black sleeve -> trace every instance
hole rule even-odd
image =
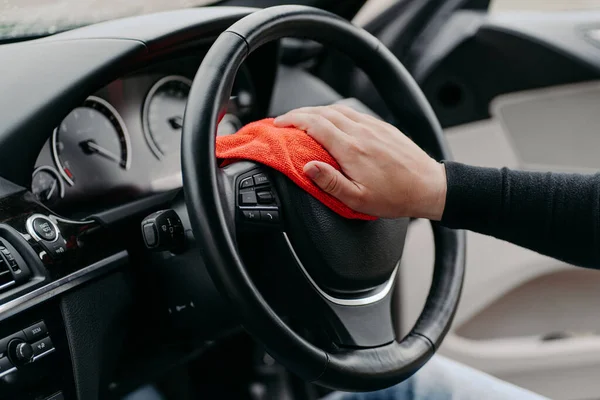
[[[592,175],[529,172],[475,167],[453,162],[445,162],[448,186],[445,208],[441,223],[450,228],[465,229],[496,237],[551,257],[584,267],[600,268],[600,174]]]

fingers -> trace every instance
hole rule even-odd
[[[310,178],[324,191],[335,197],[352,208],[358,207],[360,203],[359,200],[362,195],[361,189],[340,172],[328,164],[318,161],[311,161],[304,166],[304,173]]]
[[[377,131],[381,131],[383,127],[384,128],[388,128],[388,124],[381,120],[373,116],[356,110],[348,106],[341,104],[333,104],[327,107],[334,110],[343,115],[357,124],[367,126]]]
[[[293,126],[305,131],[318,142],[336,159],[342,157],[348,145],[349,140],[349,136],[343,132],[330,121],[321,115],[295,111],[286,114],[275,119],[274,125],[280,127]]]
[[[323,117],[335,125],[339,129],[343,132],[348,133],[356,129],[356,122],[350,118],[339,111],[331,107],[327,106],[320,106],[316,107],[305,107],[294,110],[289,113],[317,114]]]
[[[355,110],[345,105],[339,104],[315,107],[304,107],[291,111],[275,119],[275,126],[286,126],[281,124],[289,119],[290,116],[298,113],[322,117],[338,128],[341,132],[351,136],[359,137],[364,135],[366,132],[377,133],[389,129],[389,125],[382,121],[372,116]],[[295,126],[301,129],[307,130],[299,126]]]

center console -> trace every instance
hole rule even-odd
[[[27,191],[19,190],[0,198],[0,399],[41,400],[51,400],[83,398],[78,393],[77,382],[72,363],[72,343],[68,340],[71,306],[65,306],[62,294],[103,275],[124,264],[128,258],[118,237],[109,233],[99,220],[71,221],[55,215],[39,203]],[[92,344],[95,338],[89,338]]]

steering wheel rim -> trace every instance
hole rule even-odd
[[[247,331],[262,343],[277,360],[304,379],[335,389],[350,391],[371,391],[391,386],[409,377],[428,361],[437,349],[449,328],[458,304],[464,275],[465,236],[463,232],[451,230],[432,223],[436,248],[433,282],[424,308],[416,324],[406,337],[380,347],[335,353],[329,353],[313,345],[289,328],[262,297],[245,268],[237,248],[231,210],[221,199],[229,189],[224,186],[215,156],[215,143],[218,123],[225,113],[237,71],[247,56],[264,44],[286,37],[302,37],[321,42],[345,53],[368,75],[397,120],[397,126],[405,133],[418,132],[412,139],[437,159],[449,159],[450,155],[439,123],[430,105],[414,80],[398,60],[375,37],[331,13],[305,6],[278,6],[253,13],[237,22],[219,36],[205,57],[193,82],[185,115],[182,139],[182,167],[187,206],[195,236],[200,242],[210,275],[222,294],[229,299]]]

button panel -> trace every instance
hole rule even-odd
[[[33,350],[33,357],[32,362],[53,352],[55,349],[52,342],[46,325],[44,321],[40,321],[20,331],[16,332],[10,335],[0,339],[0,376],[2,376],[2,363],[9,362],[12,369],[17,364],[22,365],[23,363],[19,364],[17,360],[11,360],[11,357],[15,356],[13,349],[9,350],[9,343],[12,348],[15,344],[24,343],[31,346]]]
[[[259,170],[255,170],[239,176],[236,190],[237,194],[238,224],[252,228],[279,228],[281,220],[279,202],[275,191],[267,174]]]

